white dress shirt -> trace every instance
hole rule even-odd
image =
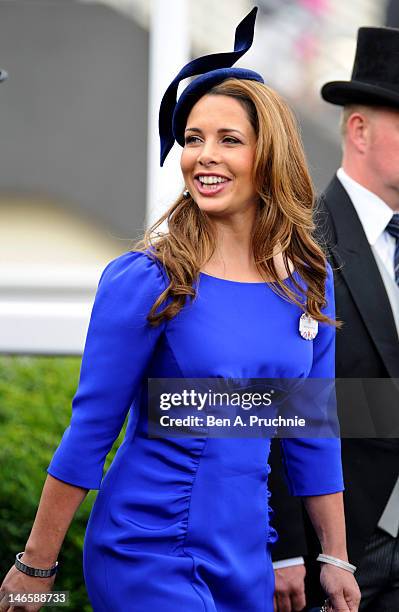
[[[396,242],[395,238],[388,233],[385,229],[394,214],[393,210],[380,198],[347,175],[347,174],[341,167],[337,172],[337,177],[347,192],[353,204],[362,225],[371,248],[376,250],[378,255],[384,264],[391,278],[395,281],[394,264],[394,257]]]

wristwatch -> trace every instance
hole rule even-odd
[[[58,568],[58,561],[56,561],[55,565],[48,569],[41,569],[32,567],[27,565],[20,561],[21,558],[24,553],[24,551],[16,554],[15,567],[22,572],[30,576],[43,578],[45,577],[49,577],[53,576],[56,572]]]

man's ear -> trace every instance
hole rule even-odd
[[[348,118],[346,128],[346,140],[350,142],[352,146],[360,153],[364,153],[368,145],[370,137],[371,121],[369,116],[365,113],[358,111],[354,111]]]

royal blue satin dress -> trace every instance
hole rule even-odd
[[[267,479],[270,440],[266,438],[224,439],[202,437],[155,439],[147,438],[146,378],[247,378],[334,377],[334,327],[319,323],[319,332],[314,341],[304,340],[298,330],[301,309],[277,295],[266,282],[242,283],[200,274],[197,299],[185,306],[175,318],[153,329],[145,319],[151,307],[168,283],[163,268],[144,253],[128,252],[109,263],[101,277],[89,325],[78,388],[73,401],[72,419],[47,470],[53,476],[70,484],[99,491],[88,522],[84,547],[84,577],[94,612],[267,612],[273,612],[274,578],[269,548],[276,535],[269,523]],[[282,441],[287,477],[292,494],[302,496],[334,493],[343,489],[339,439],[286,439]],[[104,478],[104,460],[129,413],[126,436]],[[333,279],[329,268],[326,312],[334,317]]]

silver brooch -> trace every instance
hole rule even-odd
[[[317,336],[318,330],[318,322],[311,317],[308,313],[303,313],[300,318],[299,325],[299,332],[302,338],[309,340],[313,340]]]

